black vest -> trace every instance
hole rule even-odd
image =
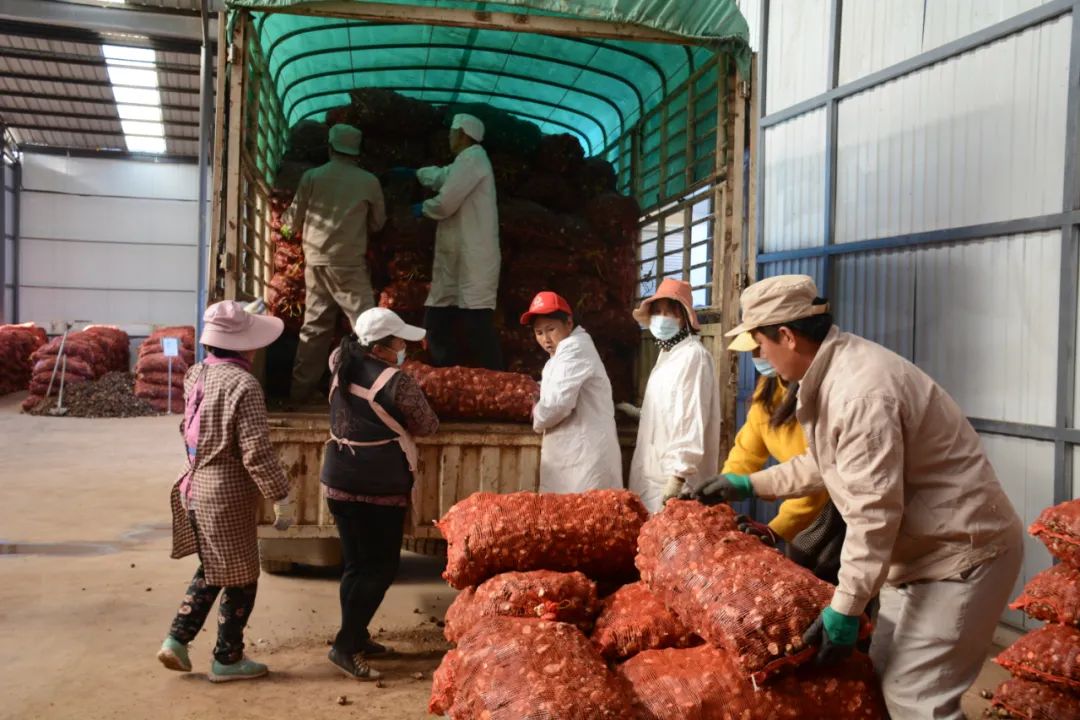
[[[366,356],[361,359],[354,359],[350,365],[347,377],[343,377],[330,399],[330,424],[333,435],[340,439],[361,442],[391,441],[384,444],[362,447],[340,445],[332,440],[326,447],[320,482],[330,487],[357,495],[407,495],[412,491],[413,479],[404,451],[396,441],[397,434],[383,423],[367,401],[349,392],[348,385],[352,383],[366,389],[372,387],[380,374],[390,366],[382,361]],[[404,418],[391,400],[398,378],[394,376],[376,395],[375,400],[404,428]]]

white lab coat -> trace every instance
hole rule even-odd
[[[630,470],[629,489],[639,495],[650,512],[655,513],[661,509],[664,490],[671,477],[682,477],[691,488],[696,488],[718,472],[720,465],[720,438],[722,418],[713,358],[697,336],[691,335],[667,351],[662,351],[649,378],[641,411],[636,447]]]
[[[495,309],[501,261],[499,244],[496,190],[492,168],[487,153],[481,145],[473,145],[459,153],[451,165],[444,167],[427,167],[419,169],[416,176],[421,184],[438,192],[437,196],[423,202],[423,215],[438,221],[431,291],[424,305],[432,307],[454,306],[467,309]]]
[[[540,399],[533,409],[533,427],[536,432],[543,432],[540,466],[540,492],[561,493],[577,493],[595,489],[619,489],[623,488],[621,452],[618,444],[611,384],[591,337],[583,328],[577,327],[558,346],[554,355],[545,365],[542,375]]]

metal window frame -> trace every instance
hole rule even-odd
[[[833,259],[839,255],[974,241],[993,237],[1058,229],[1061,233],[1061,256],[1055,423],[1051,426],[970,417],[971,422],[978,432],[1054,443],[1054,503],[1073,498],[1073,454],[1080,445],[1080,428],[1073,423],[1080,413],[1075,401],[1078,306],[1080,299],[1080,0],[1055,0],[847,83],[839,85],[840,47],[843,0],[829,0],[827,85],[825,92],[766,115],[770,0],[761,0],[762,46],[759,54],[758,107],[761,118],[757,136],[758,150],[762,159],[757,168],[756,244],[758,277],[770,265],[794,259],[817,259],[822,263],[822,287],[833,294]],[[844,244],[835,244],[838,105],[846,98],[1071,14],[1072,21],[1067,96],[1066,148],[1062,211],[1039,216],[866,239]],[[824,244],[817,247],[765,253],[765,158],[767,129],[823,108],[826,112]],[[747,400],[751,390],[740,384],[740,401]]]

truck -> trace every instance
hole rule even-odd
[[[207,300],[265,300],[272,261],[271,190],[291,125],[304,119],[320,119],[355,86],[379,86],[428,100],[462,99],[486,102],[538,124],[546,132],[567,132],[577,136],[588,156],[602,156],[614,166],[619,190],[636,198],[641,207],[638,298],[649,295],[661,278],[674,277],[690,281],[703,323],[702,338],[714,356],[725,418],[722,442],[728,448],[734,441],[738,366],[723,345],[722,331],[738,323],[738,293],[750,282],[754,266],[756,146],[757,90],[743,21],[733,1],[678,4],[649,0],[633,15],[620,4],[582,2],[574,12],[555,0],[513,0],[503,3],[390,2],[232,0],[219,29]],[[451,505],[476,491],[507,492],[538,489],[540,437],[526,424],[458,422],[443,424],[436,436],[418,439],[421,455],[403,547],[430,555],[446,551],[434,523]],[[261,508],[259,534],[263,565],[270,572],[287,570],[294,562],[327,566],[338,562],[337,533],[318,486],[322,452],[330,433],[326,412],[271,412],[271,438],[285,464],[298,501],[298,522],[286,532],[273,529],[270,503]],[[647,341],[636,356],[624,359],[633,366],[639,401],[657,352]],[[623,422],[619,432],[626,465],[633,451],[635,427]]]

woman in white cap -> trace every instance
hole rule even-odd
[[[254,605],[260,568],[256,532],[256,508],[262,496],[275,502],[276,529],[288,529],[295,512],[289,493],[289,482],[270,442],[265,398],[259,382],[250,372],[255,351],[276,341],[284,329],[281,319],[248,313],[240,302],[226,301],[209,306],[204,315],[205,326],[199,341],[208,353],[206,360],[189,368],[185,378],[185,411],[181,429],[186,447],[187,468],[172,489],[173,559],[198,553],[199,566],[157,657],[170,670],[191,671],[187,646],[200,631],[220,592],[222,596],[217,627],[217,640],[209,678],[213,683],[266,676],[267,667],[244,657],[243,632]]]
[[[387,654],[388,649],[371,639],[368,626],[398,572],[405,519],[414,482],[417,451],[413,437],[435,434],[439,422],[416,381],[398,368],[405,359],[406,342],[420,342],[426,335],[423,329],[408,325],[390,309],[374,308],[363,312],[354,323],[355,336],[346,337],[331,358],[332,380],[330,398],[331,439],[327,444],[320,480],[338,529],[345,564],[340,589],[342,624],[329,653],[329,660],[347,675],[358,680],[377,680],[381,675],[367,664],[366,658]]]
[[[494,316],[501,260],[495,180],[489,158],[481,143],[485,132],[484,123],[472,115],[459,114],[454,117],[450,132],[450,146],[455,158],[451,165],[443,167],[425,167],[416,171],[416,178],[424,186],[436,192],[436,196],[413,206],[414,215],[438,220],[431,289],[426,302],[425,326],[428,330],[428,346],[435,366],[467,365],[502,370],[502,354],[494,322]],[[460,342],[456,336],[459,325],[468,342]]]
[[[692,488],[715,475],[719,466],[721,411],[713,358],[696,335],[700,327],[693,306],[691,287],[687,283],[669,278],[662,282],[654,295],[644,301],[633,313],[634,319],[651,331],[660,352],[648,381],[641,410],[637,443],[630,470],[629,489],[640,495],[649,512],[658,512],[667,500],[677,495],[686,482]]]
[[[546,291],[537,294],[520,320],[522,325],[530,326],[538,343],[551,357],[543,368],[539,399],[532,411],[534,431],[543,433],[540,464],[540,492],[559,493],[578,493],[590,490],[622,488],[622,463],[616,428],[610,380],[590,335],[581,326],[575,326],[571,307],[566,300],[554,292]]]

